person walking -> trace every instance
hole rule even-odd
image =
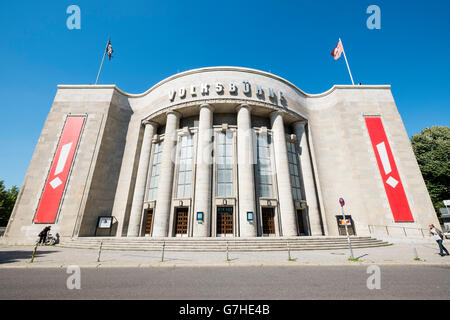
[[[444,237],[443,233],[432,224],[429,225],[430,231],[430,235],[433,235],[434,238],[438,244],[440,251],[439,255],[440,254],[442,256],[449,255],[449,253],[447,249],[443,246],[443,241]],[[446,254],[443,253],[445,252]]]
[[[52,227],[48,226],[44,228],[38,235],[40,238],[38,244],[42,244],[41,243],[44,245],[47,238],[47,236],[51,228]]]

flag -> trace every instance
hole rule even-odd
[[[109,39],[108,44],[106,48],[106,52],[109,58],[110,61],[112,57],[112,54],[114,51],[112,48],[110,40]]]
[[[335,60],[338,60],[343,52],[344,50],[343,45],[341,40],[339,38],[339,42],[338,44],[333,50],[331,53]]]

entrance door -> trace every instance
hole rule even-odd
[[[176,208],[176,226],[175,224],[176,235],[183,235],[187,234],[188,224],[188,208]]]
[[[299,235],[304,236],[308,236],[309,234],[308,221],[306,214],[306,210],[297,210],[297,214],[298,228]]]
[[[262,216],[263,234],[266,235],[275,234],[274,212],[274,208],[270,208],[264,207],[262,209]]]
[[[217,235],[220,236],[232,236],[233,234],[233,208],[231,207],[218,207],[217,210]]]
[[[152,220],[153,214],[153,210],[151,209],[146,211],[145,229],[145,235],[149,235],[151,234]]]
[[[354,235],[356,234],[353,221],[351,215],[347,215],[345,216],[347,227],[347,228],[349,235]],[[342,215],[340,216],[336,216],[337,220],[338,226],[339,235],[341,235],[345,236],[346,234],[345,226],[343,217]]]

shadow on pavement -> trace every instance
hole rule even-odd
[[[24,250],[22,251],[0,251],[0,264],[5,264],[17,262],[20,262],[24,260],[28,261],[31,260],[32,254],[32,250]],[[37,259],[41,256],[44,256],[51,253],[55,253],[55,251],[39,251],[39,249],[38,249],[35,256],[35,259]]]

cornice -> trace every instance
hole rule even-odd
[[[289,86],[307,98],[320,98],[329,95],[337,90],[356,89],[390,89],[391,85],[335,85],[325,92],[317,94],[311,94],[307,93],[288,81],[278,76],[268,72],[249,68],[239,67],[232,67],[224,66],[222,67],[208,67],[189,70],[171,76],[161,81],[143,93],[137,94],[126,93],[115,85],[58,85],[58,89],[112,89],[129,98],[137,98],[144,97],[164,84],[174,80],[188,75],[211,72],[224,71],[230,71],[250,73],[260,75],[277,80]]]

